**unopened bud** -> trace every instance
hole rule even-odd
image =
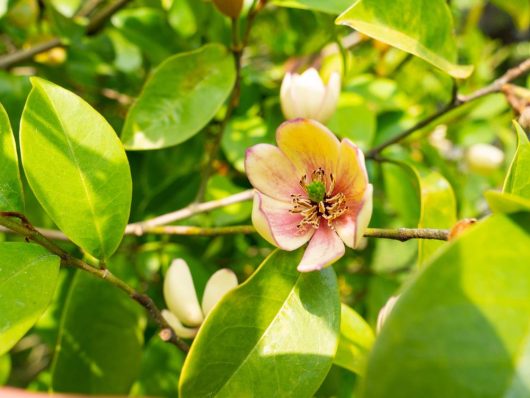
[[[198,328],[189,328],[184,326],[179,320],[171,311],[167,310],[162,310],[161,313],[164,318],[168,324],[177,336],[183,338],[191,338],[195,337],[198,331]]]
[[[448,240],[452,240],[454,239],[471,226],[477,222],[477,220],[473,218],[469,219],[463,219],[457,222],[451,229],[448,236]]]
[[[166,274],[164,282],[164,297],[169,310],[183,323],[190,326],[199,326],[203,321],[204,317],[198,301],[197,295],[189,268],[186,262],[180,258],[173,261]]]
[[[222,297],[231,290],[238,286],[237,278],[234,272],[228,269],[221,269],[211,276],[206,285],[202,302],[202,309],[205,316],[206,316]]]
[[[472,145],[466,152],[466,162],[471,170],[480,174],[488,174],[499,168],[504,163],[504,153],[499,149],[493,145],[480,143]]]
[[[231,18],[238,18],[241,12],[243,4],[243,0],[213,0],[214,4],[219,11],[225,15]]]
[[[340,93],[341,83],[341,79],[339,74],[335,72],[331,74],[327,85],[324,84],[317,71],[313,68],[310,68],[300,75],[296,73],[287,73],[282,82],[280,95],[282,110],[287,119],[304,118],[314,119],[322,123],[326,121],[332,116],[336,109]]]

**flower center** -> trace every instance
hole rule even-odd
[[[307,194],[307,198],[300,194],[296,194],[291,195],[293,207],[290,212],[296,214],[300,214],[303,218],[297,226],[299,234],[306,232],[308,227],[318,229],[322,218],[326,219],[329,227],[334,229],[333,222],[347,211],[346,199],[344,193],[340,192],[333,195],[335,184],[335,179],[331,172],[328,178],[323,168],[319,168],[312,172],[311,182],[307,183],[307,175],[303,176],[300,181],[301,186]]]

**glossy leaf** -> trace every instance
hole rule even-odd
[[[4,385],[7,381],[9,377],[11,369],[11,359],[9,355],[10,354],[0,355],[0,386]]]
[[[54,292],[58,276],[60,259],[56,256],[51,254],[40,246],[26,243],[0,243],[0,356],[12,348],[36,322],[46,309],[49,304]]]
[[[178,144],[198,133],[215,115],[231,92],[235,79],[235,69],[232,55],[222,45],[210,44],[191,52],[179,54],[169,58],[160,65],[146,83],[141,94],[129,111],[122,134],[122,139],[127,149],[136,150],[158,149]]]
[[[351,4],[351,0],[273,0],[272,3],[279,6],[305,9],[324,12],[330,14],[337,15],[346,10]]]
[[[349,307],[342,303],[341,308],[341,315],[340,338],[336,355],[333,363],[360,375],[364,374],[367,358],[375,338],[373,330],[359,314]]]
[[[515,194],[525,198],[530,199],[530,143],[526,134],[518,123],[514,121],[514,125],[517,132],[518,140],[518,145],[516,153],[509,170],[505,181],[503,191],[509,193]]]
[[[143,331],[145,322],[140,307],[118,288],[85,272],[78,271],[72,282],[64,307],[58,338],[51,370],[51,386],[53,391],[87,394],[126,394],[139,373],[143,341]]]
[[[472,67],[457,65],[457,48],[453,30],[453,19],[449,8],[444,0],[403,0],[399,1],[389,0],[356,0],[351,7],[337,18],[337,23],[349,26],[369,36],[417,56],[446,72],[456,78],[467,78],[472,71]]]
[[[457,222],[456,209],[456,199],[452,187],[442,175],[435,171],[423,171],[418,173],[418,178],[420,189],[420,200],[421,204],[420,216],[418,228],[436,228],[449,229]],[[418,265],[423,266],[436,250],[445,243],[442,241],[418,239]]]
[[[520,196],[504,192],[495,191],[491,190],[484,193],[486,199],[491,210],[496,213],[514,213],[522,211],[530,211],[530,199],[521,197]]]
[[[509,217],[498,213],[481,222],[455,240],[421,272],[415,281],[401,295],[385,324],[373,348],[368,364],[361,398],[390,397],[474,398],[479,397],[523,397],[528,395],[528,390],[530,352],[529,348],[530,332],[528,321],[530,314],[530,213],[518,213]]]
[[[42,206],[57,225],[72,241],[97,258],[107,258],[115,251],[121,240],[129,215],[132,192],[131,176],[125,152],[113,129],[100,114],[78,96],[54,84],[38,78],[32,78],[33,88],[29,96],[22,117],[20,134],[22,161],[27,178],[32,190]]]
[[[337,281],[333,269],[329,268],[322,271],[303,274],[295,271],[302,254],[302,249],[295,252],[276,251],[267,258],[253,276],[245,283],[225,296],[210,314],[201,328],[184,365],[179,388],[181,397],[238,397],[242,396],[265,397],[278,396],[279,391],[283,397],[311,397],[322,382],[332,363],[338,341],[340,312]]]
[[[8,116],[2,105],[0,103],[0,211],[9,211],[24,212],[24,200],[18,164],[18,158],[15,141]]]

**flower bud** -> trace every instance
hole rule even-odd
[[[196,328],[189,328],[184,326],[179,320],[171,311],[167,310],[162,310],[161,313],[164,318],[176,335],[182,338],[191,338],[195,337],[198,331],[198,327]]]
[[[206,285],[202,301],[202,309],[205,316],[206,316],[222,297],[231,290],[238,286],[237,278],[234,272],[228,269],[221,269],[211,276]]]
[[[296,73],[287,73],[283,79],[280,94],[282,110],[287,119],[304,118],[313,119],[321,122],[325,122],[332,116],[336,109],[340,93],[341,83],[341,79],[339,74],[333,71],[326,86],[324,84],[317,71],[313,68],[310,68],[300,75]]]
[[[188,265],[183,259],[177,259],[173,261],[166,274],[164,282],[164,297],[169,310],[183,323],[190,326],[199,326],[204,320],[203,314],[199,304],[196,292]]]
[[[243,4],[243,0],[213,0],[214,4],[219,11],[225,15],[231,18],[238,18],[241,12]]]
[[[381,333],[380,332],[386,320],[390,314],[395,305],[396,301],[397,301],[399,296],[391,296],[384,306],[383,306],[378,315],[376,329],[377,333]]]
[[[478,143],[471,146],[466,153],[466,161],[470,169],[475,172],[482,174],[489,174],[501,166],[504,161],[504,153],[494,145]]]

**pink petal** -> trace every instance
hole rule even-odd
[[[293,214],[288,211],[293,207],[290,203],[276,200],[256,191],[254,201],[252,216],[252,220],[255,227],[262,237],[272,244],[284,250],[292,251],[298,248],[304,244],[310,239],[314,232],[314,228],[308,228],[305,233],[300,233],[296,227],[302,218],[299,214]]]
[[[326,221],[322,220],[319,228],[315,233],[312,238],[297,269],[301,272],[306,272],[319,270],[333,263],[343,256],[345,252],[344,244],[337,234],[328,226]]]
[[[305,194],[299,184],[300,177],[293,165],[285,155],[275,146],[268,144],[258,144],[248,149],[246,153],[245,165],[245,169],[250,182],[255,188],[266,195],[276,199],[290,202],[291,199],[290,194]]]
[[[283,123],[278,129],[276,133],[277,144],[282,151],[293,164],[298,172],[298,180],[304,175],[310,177],[313,171],[321,167],[328,173],[333,173],[336,167],[339,156],[339,142],[335,135],[324,126],[316,121],[308,119],[295,119]]]
[[[368,184],[368,178],[365,165],[364,155],[360,149],[348,139],[343,139],[340,145],[340,151],[338,164],[335,175],[336,181],[334,193],[344,193],[348,202],[360,202]]]
[[[338,219],[334,221],[334,226],[337,233],[346,245],[351,248],[357,248],[369,223],[372,212],[372,198],[373,188],[371,184],[368,184],[361,200],[359,201],[349,201],[348,204],[349,209],[348,212]]]

